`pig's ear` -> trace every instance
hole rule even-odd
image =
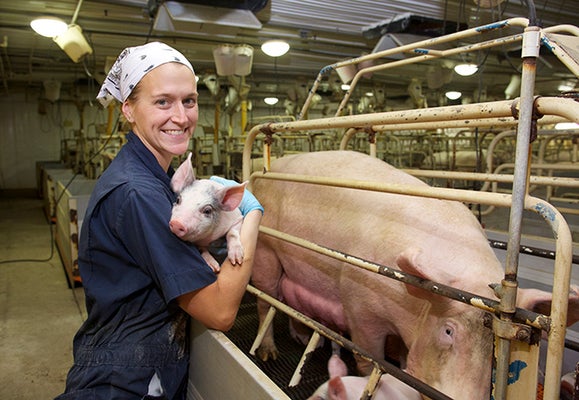
[[[191,160],[192,154],[190,151],[187,158],[178,168],[175,172],[171,180],[171,186],[172,190],[176,193],[180,193],[183,189],[192,183],[195,179],[195,177]]]
[[[329,380],[328,385],[328,391],[327,395],[329,400],[347,400],[347,394],[345,386],[341,378],[340,377],[336,377]]]
[[[429,268],[428,261],[420,248],[412,247],[405,250],[397,256],[396,263],[401,271],[418,277],[423,278],[449,286],[456,286],[457,279],[450,274],[444,272],[439,269]],[[425,298],[431,294],[427,291],[412,285],[407,284],[406,287],[410,295]]]
[[[519,289],[517,296],[517,306],[526,309],[546,315],[550,315],[552,302],[552,294],[547,292],[535,289]],[[579,320],[579,287],[576,285],[572,285],[570,289],[567,317],[567,326],[570,326]]]
[[[221,203],[223,210],[227,211],[231,211],[238,207],[241,202],[247,182],[242,182],[244,183],[238,185],[232,186],[224,186],[220,191],[222,192],[223,196]]]

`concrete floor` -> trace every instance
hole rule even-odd
[[[8,198],[0,194],[0,399],[25,400],[52,399],[63,391],[67,372],[72,363],[72,338],[86,316],[82,287],[70,290],[56,246],[51,252],[51,230],[43,211],[43,202],[32,195],[26,197]]]

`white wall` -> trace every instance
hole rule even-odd
[[[35,95],[33,99],[27,98],[26,94],[0,96],[0,189],[28,189],[36,187],[36,161],[60,160],[61,139],[74,137],[74,131],[80,129],[80,116],[76,105],[71,102],[58,102],[53,104],[48,102],[39,102]],[[95,104],[91,107],[87,104],[83,110],[85,130],[94,128],[90,124],[107,122],[104,110]]]

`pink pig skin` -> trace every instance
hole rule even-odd
[[[385,344],[398,341],[402,347],[396,354],[408,354],[401,362],[407,372],[453,398],[476,400],[488,400],[490,393],[492,346],[492,332],[483,326],[483,311],[306,250],[262,234],[258,242],[252,279],[256,287],[336,330],[350,333],[352,340],[378,359],[384,358]],[[251,189],[265,209],[262,225],[294,235],[333,249],[486,297],[495,298],[488,284],[498,282],[504,277],[503,268],[489,245],[481,226],[468,208],[458,202],[305,184],[257,180]],[[273,162],[271,171],[413,185],[427,185],[419,180],[373,157],[350,151],[309,153],[284,157]],[[257,353],[263,359],[274,358],[278,355],[271,328]],[[522,296],[518,306],[530,309],[550,300],[550,294],[539,295]],[[359,373],[370,373],[368,362],[358,361]],[[269,307],[259,301],[258,308],[261,320]],[[572,306],[576,309],[578,293],[574,290]]]
[[[232,264],[241,264],[243,260],[243,249],[240,239],[240,231],[242,220],[242,215],[238,207],[242,199],[246,183],[233,186],[224,186],[216,182],[206,179],[195,179],[191,162],[191,152],[186,159],[176,171],[171,181],[172,189],[180,195],[173,207],[169,226],[172,232],[182,239],[196,244],[200,249],[202,256],[215,272],[219,271],[220,265],[209,252],[207,248],[211,242],[225,236],[227,241],[228,257]]]
[[[307,400],[359,400],[368,382],[368,377],[347,376],[347,367],[337,354],[333,354],[328,362],[328,368],[330,380],[321,385]],[[383,375],[380,380],[372,398],[374,400],[420,400],[421,396],[418,391],[389,375]]]

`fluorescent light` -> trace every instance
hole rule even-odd
[[[287,53],[290,47],[288,43],[284,41],[280,40],[270,40],[263,43],[261,47],[262,51],[266,54],[272,57],[278,57],[283,55]]]
[[[476,64],[472,64],[468,63],[470,64],[459,64],[454,67],[454,71],[458,74],[462,76],[468,76],[472,75],[478,71],[478,67]]]
[[[445,95],[446,97],[451,100],[455,100],[459,99],[462,95],[462,93],[457,91],[449,91],[445,93]]]
[[[60,19],[56,17],[49,16],[45,16],[33,20],[29,23],[34,31],[43,36],[53,38],[62,34],[67,31],[68,26],[65,22]]]
[[[265,99],[264,97],[264,102],[269,105],[274,105],[278,103],[279,99],[276,97],[266,97]]]
[[[555,124],[555,128],[557,130],[562,130],[575,129],[579,129],[579,124],[571,122],[563,122]]]
[[[565,92],[574,90],[575,86],[575,83],[573,82],[564,82],[558,85],[558,91]]]

